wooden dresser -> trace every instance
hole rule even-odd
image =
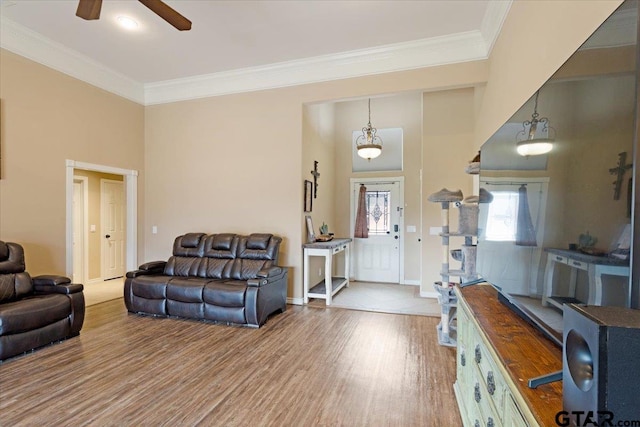
[[[497,300],[496,290],[487,283],[455,289],[458,297],[457,332],[457,377],[454,388],[464,426],[483,427],[556,426],[555,418],[557,413],[562,410],[562,382],[556,382],[531,389],[527,387],[527,380],[562,369],[562,351],[538,331]]]

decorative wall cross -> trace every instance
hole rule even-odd
[[[610,174],[617,175],[617,179],[613,182],[614,188],[614,200],[619,200],[620,196],[621,188],[624,177],[626,171],[632,168],[632,164],[626,164],[626,159],[627,153],[623,152],[618,155],[619,157],[617,166],[609,169]]]
[[[314,177],[314,198],[317,198],[318,186],[318,180],[320,176],[320,174],[318,171],[318,161],[314,161],[314,170],[311,171],[311,173]]]

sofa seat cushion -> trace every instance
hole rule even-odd
[[[204,302],[222,307],[245,307],[245,302],[246,282],[238,281],[210,281],[205,286],[203,293]]]
[[[12,302],[0,304],[0,336],[19,333],[40,328],[56,322],[66,318],[71,314],[71,302],[68,296],[61,294],[52,294],[28,297]]]
[[[203,289],[208,281],[208,279],[196,278],[188,277],[190,278],[171,278],[167,286],[167,298],[170,300],[192,303],[199,303],[203,302]]]
[[[144,275],[133,278],[131,284],[131,288],[133,295],[147,299],[166,299],[166,293],[167,283],[170,281],[171,277],[162,275],[150,275],[148,276]]]

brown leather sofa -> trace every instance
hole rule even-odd
[[[271,313],[286,311],[287,279],[287,269],[277,266],[281,238],[270,234],[254,234],[243,236],[228,233],[209,235],[202,233],[190,233],[175,238],[172,255],[167,262],[159,261],[143,264],[135,271],[127,273],[124,289],[125,304],[129,312],[168,317],[172,316],[256,327],[260,327]]]
[[[31,278],[25,270],[24,250],[20,244],[0,241],[0,361],[48,344],[78,335],[83,325],[85,310],[85,304],[82,284],[72,284],[70,279],[62,276],[46,275]]]

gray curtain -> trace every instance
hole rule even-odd
[[[516,229],[516,245],[521,246],[537,246],[536,237],[536,233],[532,222],[527,193],[526,185],[522,184],[519,189],[517,222]]]
[[[368,238],[367,214],[366,203],[366,187],[361,183],[359,192],[358,203],[356,216],[354,237],[359,238]]]

